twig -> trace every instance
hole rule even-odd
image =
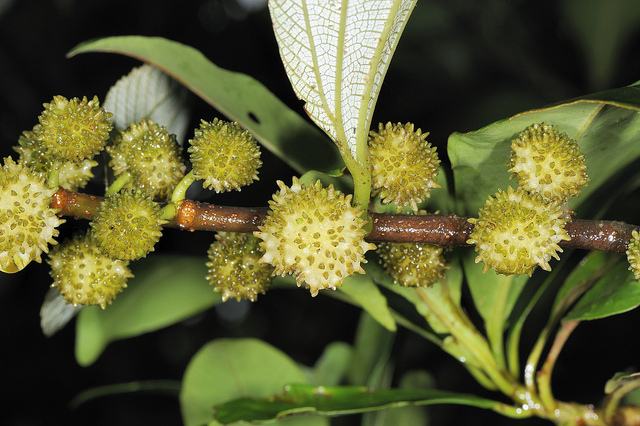
[[[372,223],[372,230],[366,240],[375,241],[429,243],[451,248],[465,245],[474,226],[464,217],[453,214],[415,215],[385,214],[371,213]],[[254,232],[263,222],[269,210],[265,207],[231,207],[186,200],[178,207],[176,217],[167,226],[177,227],[191,231],[198,230],[238,232]],[[640,227],[622,222],[608,221],[597,221],[577,219],[567,224],[565,228],[572,240],[559,243],[563,247],[621,253],[625,252],[633,230]],[[52,207],[60,209],[59,215],[85,219],[92,219],[104,198],[70,191],[60,188],[54,196]]]

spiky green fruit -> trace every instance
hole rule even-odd
[[[448,266],[444,257],[444,249],[436,245],[420,243],[402,243],[384,242],[378,244],[377,252],[380,258],[380,263],[384,267],[386,272],[393,277],[396,283],[406,287],[427,287],[435,283],[443,277]]]
[[[575,140],[571,139],[564,133],[560,133],[557,127],[544,123],[532,125],[522,132],[512,142],[511,158],[509,171],[517,179],[519,186],[530,192],[538,193],[547,200],[566,202],[571,198],[579,195],[583,186],[587,186],[589,180],[585,158]]]
[[[383,204],[396,203],[398,213],[407,205],[414,211],[418,210],[418,204],[430,196],[430,189],[441,187],[436,182],[438,171],[439,160],[436,150],[426,139],[429,133],[422,133],[420,129],[414,130],[414,126],[411,122],[404,125],[398,123],[394,125],[390,122],[384,125],[380,122],[378,132],[371,131],[369,137],[369,154],[372,171],[372,195],[379,195]]]
[[[559,259],[557,252],[563,252],[558,243],[571,240],[564,227],[568,219],[563,209],[558,203],[546,201],[538,195],[529,193],[520,188],[515,190],[509,186],[508,192],[500,191],[488,199],[480,210],[478,218],[467,219],[475,225],[467,244],[474,244],[477,252],[476,263],[483,262],[483,273],[492,268],[497,273],[506,275],[519,274],[532,274],[535,267],[539,266],[546,271],[550,271],[549,259],[553,258]]]
[[[275,266],[275,274],[281,275],[290,274],[294,275],[299,287],[304,283],[314,297],[320,290],[330,288],[335,290],[345,278],[356,273],[364,273],[360,263],[367,263],[364,255],[367,251],[375,249],[375,245],[365,242],[364,237],[366,232],[363,228],[366,222],[362,217],[362,210],[351,205],[351,195],[346,196],[331,185],[327,188],[323,188],[320,180],[310,185],[302,185],[294,176],[292,186],[288,187],[281,181],[277,182],[280,189],[269,203],[270,209],[264,223],[254,235],[264,241],[260,245],[265,252],[261,262]]]
[[[237,123],[221,121],[216,118],[210,123],[202,120],[200,128],[195,130],[195,136],[190,142],[191,146],[188,148],[195,178],[204,180],[203,187],[213,189],[217,192],[240,190],[242,186],[247,185],[258,179],[258,170],[262,165],[259,148],[251,133],[242,129]]]
[[[48,244],[56,244],[55,238],[58,234],[57,226],[65,222],[55,214],[59,211],[50,207],[52,197],[56,190],[48,188],[42,178],[36,173],[21,163],[16,163],[8,156],[4,161],[4,165],[0,170],[0,271],[8,273],[18,272],[33,260],[41,263],[41,254],[48,251]]]
[[[153,251],[155,245],[162,235],[162,225],[168,222],[161,218],[161,209],[159,205],[153,202],[149,195],[139,190],[124,190],[105,199],[91,223],[92,233],[94,242],[103,254],[111,258],[129,261],[145,257],[149,252]]]
[[[59,186],[69,190],[74,191],[84,187],[93,176],[92,171],[93,168],[99,164],[95,161],[90,159],[86,159],[80,162],[72,162],[66,161],[61,164],[55,165],[51,158],[45,151],[36,137],[34,131],[26,131],[19,137],[19,145],[12,148],[20,155],[20,160],[27,166],[39,174],[45,181],[53,167],[59,167]]]
[[[208,251],[209,262],[207,262],[208,272],[206,278],[216,291],[221,293],[223,302],[230,298],[234,298],[239,301],[245,299],[255,302],[259,293],[264,294],[271,284],[273,272],[273,266],[266,264],[260,263],[260,258],[264,255],[264,251],[260,248],[258,238],[250,234],[231,232],[219,232],[216,236],[216,241],[212,243]]]
[[[627,258],[630,265],[629,268],[633,273],[636,279],[636,280],[640,281],[640,233],[636,230],[632,230],[632,238],[628,244],[628,248],[626,252]]]
[[[57,160],[79,162],[93,157],[105,148],[112,126],[110,119],[112,115],[99,106],[99,101],[96,96],[91,100],[74,98],[69,100],[62,96],[55,96],[51,102],[44,104],[45,109],[39,118],[39,125],[33,129],[36,137],[48,154]]]
[[[89,234],[81,234],[67,240],[52,249],[47,260],[51,267],[50,274],[53,280],[52,286],[58,289],[65,300],[74,306],[81,305],[98,305],[104,308],[114,300],[117,295],[127,287],[127,280],[133,276],[128,267],[128,261],[116,260],[107,257],[96,247]]]
[[[150,120],[143,120],[139,123],[132,123],[129,128],[121,132],[115,138],[112,146],[106,148],[112,159],[109,164],[112,168],[116,177],[124,173],[130,173],[132,178],[125,188],[138,188],[150,194],[155,201],[164,201],[169,199],[174,189],[184,176],[186,168],[175,135],[170,135],[166,127],[159,125]]]

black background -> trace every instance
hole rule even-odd
[[[190,358],[205,342],[218,337],[251,336],[265,339],[303,364],[312,365],[326,344],[337,339],[352,343],[358,310],[327,297],[310,298],[307,291],[274,290],[259,300],[239,324],[226,321],[214,310],[161,331],[111,344],[97,362],[88,368],[78,367],[73,355],[74,329],[71,325],[50,339],[41,335],[38,311],[50,281],[46,264],[35,264],[15,275],[0,275],[0,423],[11,425],[172,425],[181,423],[178,401],[174,396],[156,395],[111,396],[89,402],[73,412],[67,404],[78,393],[93,386],[149,379],[180,380]],[[637,30],[622,47],[620,58],[607,82],[590,81],[586,58],[564,17],[559,2],[551,0],[531,1],[419,1],[393,60],[376,109],[374,121],[412,122],[432,135],[428,138],[445,153],[447,135],[454,131],[470,131],[521,111],[605,88],[623,86],[640,79]],[[281,66],[266,7],[248,11],[232,0],[130,1],[114,0],[0,0],[0,154],[9,156],[21,132],[34,126],[43,104],[59,93],[67,97],[97,95],[102,99],[111,85],[139,62],[112,54],[85,54],[66,60],[65,53],[82,41],[106,36],[131,34],[162,36],[196,47],[219,66],[254,76],[296,110],[303,112]],[[553,386],[558,398],[596,404],[602,399],[604,383],[617,371],[639,368],[638,314],[634,312],[599,321],[579,325],[557,363]],[[420,338],[400,330],[393,355],[398,372],[420,368],[432,371],[438,388],[501,397],[484,391],[457,363]],[[293,172],[266,152],[260,182],[238,194],[215,198],[219,204],[264,205],[276,189],[275,179],[290,181]],[[473,408],[444,406],[431,408],[433,424],[546,424],[536,418],[518,422]],[[157,249],[203,255],[212,238],[209,234],[169,231]],[[218,114],[195,96],[191,102],[193,129],[201,118],[209,120]],[[63,227],[63,236],[86,225],[70,219]],[[624,210],[607,218],[637,220],[637,215]],[[527,324],[532,334],[543,325],[543,315]],[[341,424],[357,424],[357,415],[340,420]],[[530,345],[536,334],[524,336],[524,345]],[[97,193],[102,189],[97,183],[88,190]]]

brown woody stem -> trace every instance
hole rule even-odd
[[[366,240],[375,241],[428,243],[446,247],[464,246],[474,226],[464,217],[453,214],[441,214],[418,216],[410,215],[370,213],[373,228]],[[177,208],[176,217],[167,225],[192,231],[197,230],[239,232],[254,232],[262,224],[267,214],[268,207],[239,207],[219,206],[207,203],[185,200]],[[585,220],[577,219],[564,226],[572,240],[560,242],[561,247],[585,249],[619,253],[625,252],[633,230],[640,227],[622,222]],[[60,209],[59,215],[85,219],[92,219],[104,198],[70,191],[61,188],[53,197],[52,207]]]

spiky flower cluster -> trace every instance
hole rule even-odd
[[[380,262],[385,269],[387,273],[393,277],[396,283],[406,287],[427,287],[433,284],[442,278],[448,266],[444,257],[444,249],[436,245],[421,243],[394,243],[384,242],[378,244],[377,252],[380,258]]]
[[[13,273],[21,270],[29,263],[34,260],[41,263],[41,254],[48,251],[48,244],[56,244],[55,238],[58,234],[57,227],[65,221],[56,216],[57,210],[50,207],[55,189],[49,189],[39,175],[21,163],[16,163],[8,156],[4,161],[4,165],[0,170],[0,271],[9,273]]]
[[[258,145],[250,132],[243,130],[236,122],[226,122],[216,119],[209,123],[202,120],[200,128],[195,130],[195,136],[190,142],[189,152],[195,178],[204,180],[203,187],[219,192],[238,190],[243,186],[247,185],[258,179],[258,170],[262,164]]]
[[[53,167],[56,167],[51,158],[45,151],[36,137],[34,131],[25,131],[19,138],[19,145],[12,148],[20,155],[19,159],[28,167],[37,172],[41,178],[46,179]],[[59,186],[69,190],[74,191],[84,187],[93,176],[92,169],[99,164],[90,158],[79,162],[64,161],[59,167]]]
[[[560,133],[557,127],[543,123],[532,125],[522,132],[512,142],[512,148],[509,172],[517,179],[519,186],[527,191],[538,193],[547,200],[565,202],[571,198],[580,195],[581,187],[586,186],[589,180],[585,156],[581,153],[577,142],[571,139],[564,133]]]
[[[632,238],[628,244],[628,248],[626,252],[627,258],[630,265],[629,269],[634,273],[636,280],[640,281],[640,233],[636,230],[632,230]]]
[[[265,294],[271,283],[274,269],[271,265],[260,263],[260,258],[264,255],[264,251],[259,247],[259,240],[254,236],[250,234],[230,232],[219,232],[216,236],[216,241],[212,243],[208,251],[209,262],[207,262],[208,274],[206,278],[216,291],[221,293],[223,302],[230,298],[234,298],[239,301],[243,299],[248,299],[254,303],[257,299],[258,293]]]
[[[162,235],[162,225],[168,222],[162,219],[160,206],[152,201],[148,194],[139,190],[124,190],[108,198],[103,202],[98,212],[91,223],[93,240],[102,253],[110,258],[130,261],[144,257],[153,250],[155,245]]]
[[[273,265],[277,275],[294,274],[299,287],[304,282],[313,296],[317,296],[319,290],[340,286],[345,278],[356,273],[365,273],[360,264],[366,262],[364,255],[366,251],[375,249],[374,245],[364,241],[365,231],[363,227],[366,223],[362,216],[362,211],[351,205],[351,195],[346,196],[331,185],[327,188],[323,188],[320,180],[310,185],[302,185],[294,176],[292,186],[288,187],[281,181],[277,182],[280,189],[269,203],[271,207],[264,223],[254,235],[264,241],[260,245],[265,252],[261,262]]]
[[[65,300],[74,306],[81,305],[99,305],[104,309],[127,285],[127,279],[133,277],[128,267],[129,262],[125,261],[112,259],[104,255],[95,245],[91,239],[90,234],[81,234],[67,240],[52,249],[48,259],[51,269],[50,274],[53,280],[52,286],[58,289]]]
[[[509,186],[508,193],[500,190],[494,196],[490,196],[479,212],[479,217],[468,220],[476,226],[466,243],[476,245],[477,256],[475,263],[484,262],[483,273],[492,268],[497,273],[506,275],[517,274],[532,274],[536,265],[545,270],[550,271],[549,260],[553,257],[558,259],[558,252],[563,252],[558,244],[564,240],[570,240],[564,227],[568,219],[558,203],[546,201],[538,195],[529,193],[520,188],[515,190]]]
[[[34,129],[35,136],[45,150],[48,155],[60,161],[72,161],[77,162],[92,158],[104,148],[108,139],[112,126],[110,119],[112,115],[99,106],[99,101],[96,96],[91,100],[74,98],[69,100],[62,96],[55,96],[51,102],[44,105],[45,109],[39,118],[39,124]]]
[[[115,137],[113,145],[106,148],[111,157],[110,165],[116,177],[129,172],[132,179],[124,188],[138,188],[150,194],[155,201],[163,201],[168,199],[176,186],[184,176],[186,170],[175,135],[169,134],[166,127],[159,125],[150,120],[142,120],[139,124],[132,123],[130,127]]]
[[[436,150],[426,139],[429,133],[422,133],[420,129],[414,130],[414,126],[411,122],[404,125],[398,123],[394,125],[390,122],[385,125],[380,124],[378,132],[371,131],[369,137],[369,154],[372,170],[372,183],[373,195],[380,195],[383,204],[396,203],[398,213],[406,206],[410,206],[415,212],[418,208],[417,204],[422,202],[430,196],[430,189],[441,187],[435,182],[438,172],[438,166],[440,162]]]

